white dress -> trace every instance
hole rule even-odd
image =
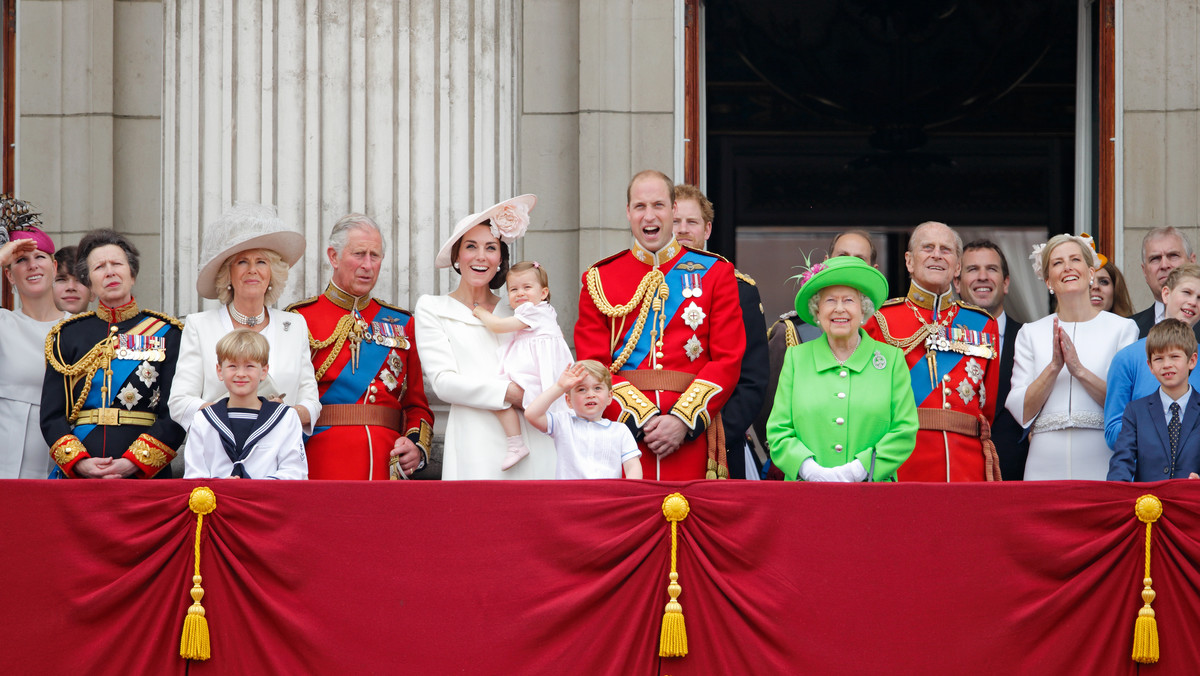
[[[1031,431],[1024,480],[1082,479],[1106,480],[1111,452],[1104,438],[1104,405],[1091,397],[1080,382],[1063,367],[1059,373],[1052,389],[1040,412],[1023,425]],[[1111,361],[1119,350],[1137,340],[1138,330],[1134,321],[1106,312],[1101,312],[1089,322],[1059,323],[1072,339],[1082,365],[1105,381]],[[1051,361],[1053,320],[1056,314],[1022,326],[1016,339],[1011,390],[1005,403],[1007,409],[1018,422],[1022,420],[1026,390]]]
[[[528,407],[537,396],[556,383],[559,377],[574,361],[557,320],[556,311],[547,301],[536,303],[523,303],[514,310],[514,316],[529,327],[513,333],[509,343],[500,347],[501,375],[524,388],[523,406]],[[559,398],[550,410],[565,412],[567,408],[563,399]]]
[[[554,479],[556,458],[552,440],[521,419],[523,437],[531,455],[506,472],[500,469],[506,449],[504,432],[494,412],[507,407],[504,399],[510,380],[500,377],[500,364],[497,351],[501,341],[499,336],[489,331],[466,306],[450,297],[425,295],[417,300],[414,315],[416,341],[427,386],[441,400],[451,405],[446,425],[442,477],[447,480],[470,479]],[[512,316],[512,311],[503,301],[493,312],[498,317]]]
[[[0,380],[0,438],[4,443],[0,445],[0,479],[32,478],[46,479],[54,465],[50,459],[49,450],[40,429],[40,407],[42,387],[46,372],[45,339],[52,327],[69,313],[49,322],[38,321],[22,313],[0,309]]]
[[[206,403],[216,401],[228,395],[227,390],[216,374],[216,343],[234,328],[227,308],[222,308],[191,314],[185,318],[180,350],[169,402],[171,418],[188,430],[196,413]],[[301,405],[309,411],[310,423],[304,431],[310,435],[321,410],[318,388],[309,350],[307,322],[302,315],[269,307],[270,321],[260,334],[267,339],[270,346],[269,365],[269,380],[265,379],[259,390],[259,395],[284,394],[283,403],[290,406]]]

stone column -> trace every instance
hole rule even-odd
[[[303,262],[294,267],[282,303],[318,293],[330,277],[323,248],[334,221],[349,211],[362,211],[375,218],[385,233],[387,252],[376,294],[410,308],[421,294],[448,291],[449,274],[433,269],[434,256],[456,220],[515,192],[515,88],[517,7],[514,0],[454,0],[408,3],[378,0],[165,0],[162,184],[164,306],[180,315],[202,309],[194,284],[204,227],[237,200],[270,203],[306,235],[308,246]]]

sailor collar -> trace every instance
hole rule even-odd
[[[331,281],[327,287],[323,295],[338,307],[348,311],[354,309],[361,311],[367,308],[371,300],[370,296],[366,296],[356,297],[341,289],[337,285]]]
[[[906,298],[919,307],[929,310],[935,310],[940,313],[943,310],[949,307],[953,300],[952,291],[948,289],[947,291],[939,295],[920,287],[915,281],[910,284],[910,288]]]
[[[128,303],[116,308],[111,308],[107,306],[102,302],[98,302],[96,312],[96,316],[110,324],[114,324],[122,322],[132,318],[139,314],[140,310],[135,299],[131,299]]]
[[[631,250],[635,258],[640,262],[654,267],[658,267],[668,262],[681,252],[681,247],[673,237],[668,243],[656,252],[652,252],[645,248],[636,239]]]

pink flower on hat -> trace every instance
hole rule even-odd
[[[823,263],[819,263],[814,265],[800,275],[800,286],[801,288],[814,276],[818,273],[826,269],[828,266]]]
[[[491,217],[491,230],[492,234],[506,243],[510,243],[523,236],[530,222],[528,206],[522,203],[517,202],[506,205],[498,210],[496,214]]]

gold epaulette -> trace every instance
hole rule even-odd
[[[967,303],[961,300],[953,301],[962,308],[977,311],[982,313],[992,319],[995,319],[988,311],[983,308],[977,306],[972,304]]]
[[[756,282],[753,278],[746,274],[740,271],[735,268],[735,277],[740,280],[752,286],[756,286]]]
[[[168,314],[157,311],[143,309],[142,312],[159,318],[169,323],[182,330],[184,327],[182,321]]]
[[[64,318],[56,323],[51,329],[48,334],[45,343],[48,350],[53,343],[53,340],[62,327],[78,320],[93,316],[97,313],[93,311],[87,311],[82,313],[77,314]]]
[[[886,300],[880,307],[887,307],[892,305],[901,304],[907,299],[904,297],[899,297]]]
[[[286,307],[284,311],[293,312],[298,308],[306,306],[315,303],[322,295],[316,295],[293,303]]]
[[[411,317],[412,313],[401,307],[384,301],[377,298],[373,299],[382,306],[389,309],[400,312]]]
[[[797,314],[793,312],[783,316],[772,325],[768,331],[768,342],[775,336],[778,326],[783,325],[785,332],[784,336],[786,347],[793,347],[800,344],[796,327],[793,320],[799,319]]]

